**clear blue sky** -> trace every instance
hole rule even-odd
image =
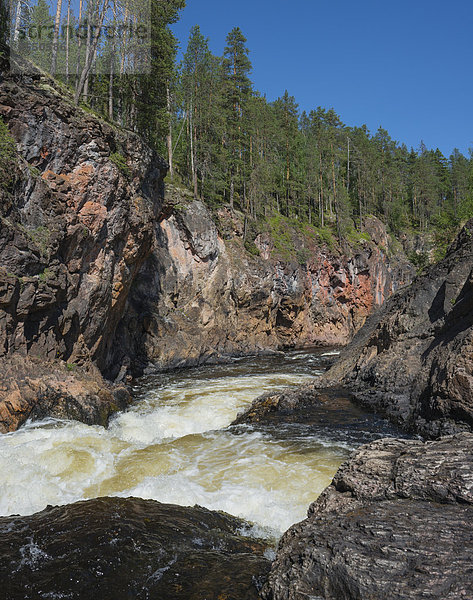
[[[227,33],[235,26],[239,26],[247,38],[253,67],[252,80],[256,88],[272,100],[283,94],[285,89],[296,98],[302,111],[318,107],[333,107],[347,125],[367,125],[372,132],[382,125],[397,140],[417,148],[421,139],[430,147],[439,147],[447,157],[455,146],[466,153],[473,144],[473,0],[467,0],[318,0],[187,0],[187,5],[173,30],[185,51],[190,28],[198,23],[203,34],[209,37],[211,50],[218,55],[222,54]]]

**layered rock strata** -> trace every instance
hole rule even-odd
[[[473,532],[470,525],[473,517],[473,435],[465,433],[426,443],[410,440],[379,440],[358,450],[338,471],[332,483],[310,507],[307,519],[291,527],[282,539],[262,597],[266,600],[305,600],[312,598],[322,600],[356,600],[363,598],[410,600],[425,598],[448,600],[469,598],[473,587]]]

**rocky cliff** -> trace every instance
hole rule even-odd
[[[197,364],[231,355],[252,353],[306,345],[337,345],[346,343],[364,322],[367,316],[399,287],[410,280],[414,271],[405,259],[386,255],[391,243],[382,224],[375,218],[367,220],[365,227],[371,238],[343,253],[306,236],[295,239],[294,246],[305,250],[304,262],[296,260],[296,249],[292,260],[282,260],[272,244],[270,235],[259,235],[255,242],[261,249],[259,257],[246,252],[243,240],[243,219],[225,209],[220,210],[216,219],[202,203],[169,186],[166,201],[172,213],[157,224],[155,249],[141,270],[129,298],[125,317],[119,327],[114,364],[126,364],[136,376],[149,369]]]
[[[322,385],[343,384],[351,390],[362,404],[386,415],[404,428],[431,437],[472,429],[473,421],[473,221],[469,221],[450,248],[444,260],[431,267],[407,288],[394,295],[366,324],[321,381]]]
[[[152,248],[154,240],[153,222],[160,209],[163,193],[162,178],[166,171],[165,165],[133,134],[122,132],[77,109],[45,80],[7,80],[0,85],[0,110],[16,142],[19,153],[17,181],[8,189],[2,188],[0,244],[0,355],[18,353],[77,362],[92,361],[102,370],[108,367],[116,326],[122,317],[132,282]]]
[[[222,207],[217,215],[183,191],[170,187],[165,198],[163,181],[167,165],[137,137],[75,107],[68,92],[44,76],[18,78],[5,77],[0,85],[0,113],[16,143],[17,155],[11,166],[12,178],[0,186],[0,356],[5,361],[17,354],[57,363],[58,371],[44,393],[35,393],[35,364],[26,361],[21,376],[29,385],[27,397],[36,398],[34,412],[23,402],[20,419],[16,419],[18,403],[9,401],[19,392],[10,380],[3,385],[2,431],[14,428],[29,416],[43,413],[37,402],[48,405],[47,397],[59,394],[64,382],[61,373],[65,364],[73,380],[78,370],[95,370],[95,381],[102,375],[115,382],[155,369],[195,364],[228,356],[304,345],[345,343],[363,323],[370,312],[401,285],[409,281],[413,273],[408,263],[389,254],[390,240],[379,220],[367,220],[365,237],[344,250],[324,244],[309,234],[297,238],[294,257],[280,257],[269,234],[255,236],[256,257],[244,249],[242,217]],[[106,393],[116,393],[103,381]]]
[[[426,443],[409,440],[379,440],[360,449],[339,469],[332,483],[311,506],[306,520],[291,527],[282,538],[263,596],[264,600],[305,600],[309,598],[324,600],[355,600],[368,598],[406,600],[429,598],[440,600],[470,598],[473,585],[473,571],[471,559],[473,548],[473,534],[470,524],[473,517],[473,435],[465,433]]]
[[[11,177],[0,184],[0,356],[2,363],[0,431],[15,429],[29,417],[57,413],[96,422],[105,422],[105,416],[124,403],[105,399],[128,396],[125,389],[111,389],[99,375],[110,367],[112,345],[117,325],[123,316],[127,298],[133,282],[154,243],[153,223],[161,207],[166,165],[145,146],[137,136],[122,132],[74,107],[70,97],[46,78],[7,78],[0,84],[0,111],[17,145],[17,157],[10,161]],[[62,398],[67,397],[80,409],[66,409]],[[18,356],[36,358],[19,364]],[[42,380],[43,373],[50,373],[52,377]]]

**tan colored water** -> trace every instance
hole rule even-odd
[[[315,372],[309,354],[291,354],[285,359],[256,359],[227,366],[203,368],[150,379],[142,383],[137,390],[138,401],[128,412],[118,415],[107,430],[74,422],[51,421],[27,425],[16,433],[0,436],[0,514],[30,514],[46,507],[104,495],[135,496],[184,505],[197,504],[243,517],[275,533],[283,532],[291,524],[305,517],[308,506],[329,483],[340,463],[346,458],[350,445],[342,439],[327,440],[314,435],[274,436],[271,431],[246,428],[227,428],[231,421],[262,392],[299,384],[312,378]],[[271,373],[271,360],[276,361]]]

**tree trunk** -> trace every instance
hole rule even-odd
[[[337,231],[337,235],[340,242],[342,241],[341,230],[340,220],[339,209],[336,191],[336,185],[335,170],[334,163],[333,144],[331,144],[332,154],[332,176],[333,196],[333,200],[335,211]]]
[[[171,96],[169,86],[169,84],[166,85],[167,109],[169,121],[168,132],[166,139],[168,153],[169,173],[172,182],[173,180],[174,171],[173,166],[173,158],[172,135],[172,129],[171,106]]]
[[[52,77],[55,77],[57,65],[57,58],[58,46],[60,30],[61,17],[62,5],[62,0],[57,0],[57,7],[56,11],[54,32],[53,37],[52,50],[51,73]]]
[[[70,35],[70,6],[71,0],[68,0],[67,18],[66,41],[66,49],[65,64],[65,68],[66,86],[69,82],[69,57]]]
[[[109,83],[108,106],[108,112],[110,120],[113,120],[114,114],[114,65],[116,49],[115,44],[115,37],[114,35],[111,43],[110,66]],[[116,0],[114,0],[113,5],[113,10],[114,26],[117,21],[117,11]]]
[[[195,165],[194,156],[194,129],[192,121],[192,106],[191,109],[188,114],[189,114],[189,124],[190,146],[191,172],[192,182],[194,193],[194,199],[197,200],[197,185]]]
[[[322,159],[321,155],[319,155],[320,159],[319,168],[319,198],[321,209],[321,225],[323,228],[324,224],[324,205],[323,184],[322,163]]]
[[[120,75],[121,77],[124,73],[125,63],[125,58],[126,48],[125,41],[123,41],[122,44],[121,52],[120,71]],[[128,2],[125,7],[124,21],[124,25],[126,26],[128,19]]]
[[[110,62],[109,86],[108,105],[108,112],[110,120],[113,120],[114,112],[114,97],[113,93],[114,71],[114,54],[112,51]]]
[[[347,138],[348,142],[347,159],[347,192],[349,192],[350,182],[350,138]]]
[[[198,197],[198,179],[196,163],[196,157],[197,159],[196,152],[197,138],[195,121],[194,119],[193,125],[193,129],[194,145],[193,143],[194,151],[194,155],[193,178],[193,184],[194,198],[197,199]]]
[[[104,4],[101,13],[98,10],[98,21],[95,25],[96,31],[94,36],[87,48],[86,59],[81,75],[78,86],[76,90],[74,100],[77,105],[85,84],[88,79],[97,47],[103,22],[108,8],[108,4],[109,0],[104,0]],[[91,25],[89,22],[88,27],[88,31],[91,31]],[[91,36],[88,35],[88,43]]]
[[[75,85],[76,91],[79,84],[80,59],[81,48],[82,44],[82,37],[80,34],[78,41],[77,55],[76,68],[76,80]],[[79,29],[82,25],[82,16],[83,0],[80,0],[79,5]]]
[[[230,205],[231,209],[233,210],[234,206],[234,169],[232,165],[231,169],[230,188],[230,199],[229,197]]]
[[[22,11],[21,6],[22,0],[18,0],[16,7],[15,21],[14,28],[14,34],[13,38],[14,42],[18,42],[19,36],[19,32],[21,20],[21,15]]]

